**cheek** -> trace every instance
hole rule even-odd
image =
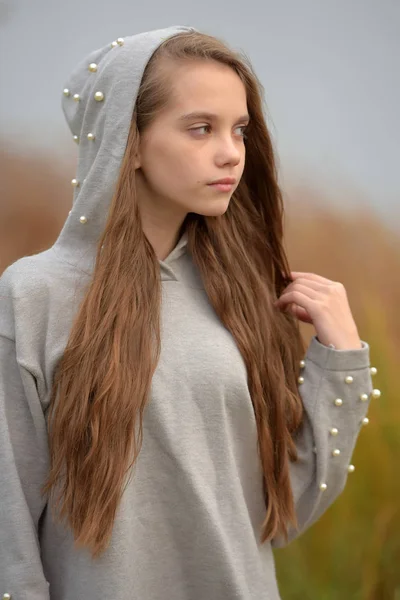
[[[169,189],[179,189],[195,186],[198,182],[202,180],[200,169],[201,162],[197,154],[192,152],[182,144],[174,143],[168,144],[154,144],[147,154],[147,159],[143,166],[147,177],[154,187],[160,188],[165,185]]]

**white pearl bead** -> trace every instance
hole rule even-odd
[[[95,139],[95,135],[93,133],[89,133],[87,136],[87,139],[91,141],[94,141]]]
[[[11,595],[7,593],[3,594],[3,600],[11,600]]]
[[[330,434],[333,436],[337,436],[339,432],[337,428],[331,428],[330,430]]]
[[[369,395],[365,393],[361,394],[360,397],[361,401],[365,402],[369,400]]]
[[[63,91],[63,93],[65,97],[69,97],[70,95],[70,90],[67,88],[66,87]]]
[[[116,39],[118,45],[121,46],[125,45],[124,44],[124,39],[120,37],[121,38],[117,38],[117,41]]]
[[[78,180],[74,178],[74,179],[71,180],[71,185],[74,187],[79,187],[79,185],[80,185]]]
[[[304,368],[306,364],[305,361],[306,360],[301,360],[300,363],[300,368]]]
[[[78,94],[74,94],[73,99],[78,102],[79,100],[80,102],[80,95]]]
[[[372,398],[376,399],[380,398],[381,394],[381,391],[378,389],[373,389],[372,394],[371,393]]]
[[[104,94],[100,91],[99,91],[95,93],[94,97],[96,101],[100,102],[104,100]]]
[[[340,453],[340,449],[334,449],[332,452],[332,456],[336,457],[340,455],[341,451]]]
[[[85,216],[81,216],[80,218],[80,222],[83,224],[85,224],[87,222],[87,218]]]
[[[300,376],[299,378],[298,376],[298,382],[299,384],[303,384],[305,380],[304,381],[304,377]]]
[[[375,367],[371,367],[370,370],[371,375],[376,375],[377,373],[377,369]]]
[[[348,467],[348,471],[349,473],[353,473],[355,470],[355,466],[351,464]]]
[[[79,136],[75,135],[74,134],[73,139],[78,145],[79,141]]]
[[[319,487],[319,488],[321,491],[325,491],[327,488],[327,484],[325,483],[321,483]]]
[[[362,421],[362,425],[365,426],[369,424],[369,420],[368,417],[365,417]]]
[[[98,67],[96,63],[91,63],[88,68],[90,72],[97,72],[97,69]]]
[[[353,377],[351,376],[346,376],[345,381],[348,385],[349,384],[353,382]]]
[[[342,406],[343,402],[343,400],[339,398],[335,399],[335,402],[334,402],[336,406]]]
[[[114,41],[111,43],[111,47],[114,48],[118,46],[118,42],[117,41]]]

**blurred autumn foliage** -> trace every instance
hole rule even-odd
[[[71,207],[72,197],[71,187],[67,178],[63,172],[63,166],[45,154],[23,155],[14,150],[9,150],[0,145],[0,273],[10,264],[22,256],[33,254],[41,251],[52,245],[62,227],[66,217]]]
[[[287,219],[286,242],[293,270],[314,272],[343,283],[362,339],[368,341],[370,348],[371,364],[378,369],[373,385],[382,391],[381,399],[372,402],[368,415],[370,423],[360,434],[352,461],[356,468],[355,473],[350,475],[344,492],[322,518],[301,537],[285,549],[276,552],[277,570],[283,600],[400,600],[400,382],[398,375],[400,356],[400,319],[398,309],[400,302],[400,232],[386,226],[369,210],[362,206],[353,211],[335,210],[303,190],[293,189]],[[305,324],[302,331],[307,340],[314,332]]]
[[[389,230],[370,209],[362,205],[353,210],[335,210],[314,187],[293,186],[286,193],[285,240],[292,270],[313,272],[341,282],[345,285],[361,338],[370,343],[371,363],[379,369],[374,383],[382,392],[381,399],[373,401],[369,412],[370,424],[360,435],[353,459],[357,471],[350,475],[345,491],[317,524],[287,548],[276,552],[277,570],[283,600],[400,600],[400,382],[398,378],[400,327],[398,308],[400,304],[400,232]],[[11,263],[22,256],[36,253],[49,247],[55,240],[71,207],[72,193],[70,182],[74,172],[72,161],[62,164],[43,154],[24,156],[3,147],[0,151],[0,273]],[[313,334],[313,327],[302,325],[304,336],[308,341]]]

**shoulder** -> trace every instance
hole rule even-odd
[[[71,304],[79,287],[77,279],[82,279],[82,275],[66,263],[59,261],[52,248],[37,254],[21,258],[7,267],[0,277],[0,335],[14,339],[16,327],[21,326],[35,328],[43,325],[43,320],[48,321],[51,314],[63,314],[63,309]]]
[[[7,267],[0,277],[0,298],[7,297],[13,300],[17,300],[29,296],[33,293],[39,293],[46,290],[52,280],[52,276],[56,275],[59,270],[59,265],[56,258],[51,249],[34,255],[23,257],[19,259]]]
[[[24,306],[29,313],[29,307],[40,303],[47,292],[49,278],[48,267],[48,262],[45,257],[48,251],[43,253],[25,257],[19,259],[7,267],[0,277],[0,335],[15,340],[16,317],[19,311],[19,307]]]

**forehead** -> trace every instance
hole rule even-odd
[[[231,68],[215,61],[188,61],[175,67],[172,73],[172,84],[170,100],[167,109],[177,117],[183,112],[188,112],[202,110],[227,116],[231,115],[235,118],[246,113],[247,106],[246,89],[238,74]]]

